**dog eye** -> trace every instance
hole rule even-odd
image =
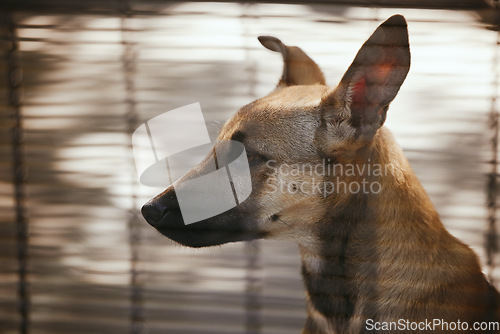
[[[255,152],[247,151],[247,158],[250,165],[258,164],[259,163],[263,163],[269,160],[268,159],[266,156]]]

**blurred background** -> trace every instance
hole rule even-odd
[[[330,85],[336,85],[361,45],[380,23],[396,12],[408,19],[413,64],[407,79],[389,111],[387,125],[393,131],[450,232],[468,244],[480,255],[485,273],[499,287],[500,269],[497,251],[498,153],[499,38],[497,1],[458,0],[412,0],[201,2],[183,2],[118,0],[108,1],[4,0],[0,2],[0,324],[1,334],[160,333],[218,334],[229,333],[300,333],[306,314],[297,245],[285,242],[259,241],[195,250],[180,247],[155,232],[138,213],[141,205],[161,190],[139,185],[131,149],[131,133],[146,120],[170,110],[199,101],[212,137],[239,107],[273,90],[282,71],[282,57],[263,48],[255,38],[259,35],[274,35],[289,45],[299,45],[321,66]]]

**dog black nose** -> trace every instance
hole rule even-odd
[[[143,216],[149,224],[156,228],[166,227],[166,225],[172,225],[176,226],[178,219],[172,220],[176,216],[180,215],[180,210],[174,188],[169,188],[160,194],[143,205],[141,212]]]
[[[165,214],[167,210],[167,208],[152,201],[149,201],[142,207],[141,212],[143,216],[149,224],[155,227],[161,220]]]

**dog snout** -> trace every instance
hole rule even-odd
[[[162,227],[165,222],[164,218],[174,211],[180,211],[178,202],[176,197],[175,192],[171,187],[164,192],[160,194],[143,205],[141,212],[143,216],[149,224],[156,228]]]

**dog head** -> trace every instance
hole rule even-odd
[[[217,146],[225,142],[237,141],[244,144],[250,168],[252,191],[246,200],[229,210],[210,218],[186,225],[183,219],[175,189],[171,186],[143,206],[142,213],[146,220],[161,233],[173,240],[190,247],[200,247],[265,237],[272,238],[292,239],[305,242],[314,226],[325,214],[330,202],[343,199],[325,195],[319,190],[330,175],[318,179],[318,174],[297,172],[298,166],[322,166],[333,162],[362,161],[370,158],[365,154],[385,121],[389,104],[395,97],[409,70],[410,56],[406,21],[401,15],[395,15],[380,25],[358,52],[354,60],[336,87],[327,86],[321,70],[300,48],[287,46],[278,39],[270,36],[262,36],[258,38],[265,47],[282,55],[284,62],[283,74],[276,88],[270,94],[243,107],[226,123],[219,134]],[[178,189],[184,183],[206,173],[216,156],[214,150],[200,164],[175,183]]]

